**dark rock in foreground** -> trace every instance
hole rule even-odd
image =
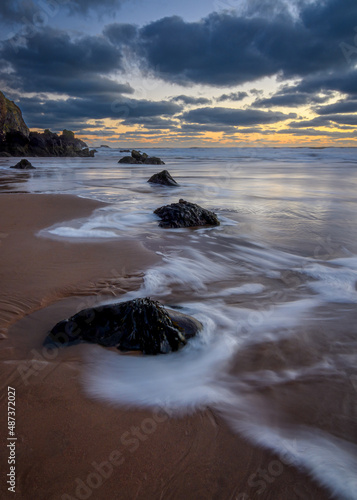
[[[221,225],[215,213],[205,209],[196,204],[188,202],[182,199],[180,199],[178,203],[174,203],[169,205],[163,206],[155,210],[154,213],[158,215],[162,220],[159,224],[160,227],[169,228],[174,228],[191,227],[211,225],[214,226]]]
[[[27,159],[23,159],[15,165],[9,168],[23,169],[22,170],[36,169],[35,168]]]
[[[119,163],[130,164],[165,164],[160,158],[156,157],[150,157],[145,153],[140,153],[139,151],[133,150],[132,149],[131,156],[126,156],[122,158],[117,162]]]
[[[143,298],[121,303],[107,305],[83,310],[66,320],[59,322],[51,331],[45,341],[45,345],[71,345],[83,341],[94,343],[108,347],[115,347],[120,350],[126,351],[130,350],[141,351],[146,354],[157,354],[175,351],[186,344],[188,339],[194,336],[203,326],[193,318],[174,311],[164,309],[160,303],[147,298]]]
[[[169,186],[178,186],[178,183],[175,181],[167,170],[163,170],[163,171],[153,175],[147,182],[159,184]]]

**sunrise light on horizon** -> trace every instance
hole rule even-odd
[[[5,2],[0,7],[1,24],[0,69],[1,87],[5,95],[19,106],[26,122],[32,130],[50,129],[55,132],[70,128],[91,146],[106,144],[113,147],[202,147],[265,146],[329,147],[355,146],[357,117],[357,3],[353,0],[298,0],[288,1],[224,0],[189,2],[125,0],[104,0],[100,2],[77,0],[55,0],[50,2]]]

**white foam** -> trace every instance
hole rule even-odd
[[[223,297],[232,296],[230,295],[250,294],[254,294],[263,292],[265,290],[265,286],[261,284],[257,283],[247,283],[245,284],[240,286],[229,288],[226,289],[218,293],[217,296]]]
[[[232,245],[238,252],[239,258],[244,261],[250,263],[259,268],[270,271],[278,269],[290,269],[295,266],[299,265],[300,266],[307,260],[302,257],[289,253],[270,248],[266,248],[257,246],[253,247],[249,247],[235,244],[236,245]]]
[[[248,438],[253,442],[277,453],[283,464],[299,466],[306,470],[306,472],[331,491],[335,498],[341,500],[357,500],[357,479],[356,475],[357,465],[357,446],[337,437],[314,428],[302,427],[272,427],[265,425],[260,421],[254,423],[254,415],[245,409],[237,410],[230,408],[224,412],[232,427],[239,433]]]
[[[160,297],[167,295],[171,292],[172,286],[184,285],[187,291],[196,293],[206,291],[209,283],[215,280],[219,280],[230,276],[230,270],[225,264],[214,262],[199,251],[193,248],[191,248],[185,251],[185,256],[180,255],[179,253],[171,255],[163,255],[163,261],[158,265],[148,270],[145,275],[142,292],[148,295],[153,295]]]
[[[90,352],[90,361],[85,376],[85,388],[89,395],[96,398],[123,405],[146,407],[164,406],[179,413],[188,413],[202,407],[219,402],[224,402],[228,396],[228,391],[217,383],[217,374],[223,370],[239,344],[229,336],[222,336],[219,340],[213,339],[209,332],[209,325],[206,321],[206,327],[201,336],[195,339],[184,349],[179,352],[160,356],[149,356],[139,357],[125,356],[93,347]],[[206,336],[206,341],[202,340]]]
[[[126,236],[140,228],[147,230],[156,220],[156,216],[147,210],[139,210],[126,212],[123,210],[116,210],[111,207],[98,210],[88,219],[80,219],[67,222],[65,226],[56,226],[40,232],[43,236],[52,235],[59,237],[74,239],[81,239],[86,238],[90,239],[101,238],[120,238],[125,234]]]
[[[106,238],[117,238],[117,233],[100,229],[96,229],[92,228],[90,229],[80,228],[76,228],[64,226],[48,230],[48,233],[57,236],[67,238],[85,239]]]
[[[327,302],[356,303],[357,301],[357,292],[356,288],[357,278],[357,270],[352,266],[356,263],[351,259],[342,259],[337,261],[337,262],[346,264],[344,266],[334,267],[327,265],[319,264],[315,263],[305,267],[302,272],[311,277],[316,281],[311,281],[308,285],[311,289]],[[351,267],[347,266],[351,263]]]
[[[277,343],[283,338],[304,333],[304,325],[315,319],[315,309],[328,300],[356,301],[356,291],[354,287],[356,271],[348,258],[333,262],[317,262],[287,253],[259,247],[251,248],[237,245],[232,253],[204,252],[196,248],[177,247],[170,252],[158,252],[163,261],[147,270],[141,289],[124,295],[122,300],[148,295],[156,298],[169,297],[178,288],[183,288],[191,300],[181,305],[183,313],[192,315],[204,324],[204,331],[179,352],[163,356],[128,356],[91,346],[83,381],[85,389],[90,396],[113,404],[149,408],[163,407],[176,414],[182,415],[209,406],[221,413],[234,430],[258,445],[278,453],[283,466],[291,464],[303,468],[317,481],[328,488],[340,500],[356,500],[357,446],[315,428],[287,425],[283,414],[269,400],[270,393],[297,381],[304,383],[341,375],[340,361],[329,354],[316,365],[290,368],[285,370],[240,371],[239,376],[230,376],[229,369],[232,358],[238,351],[240,357],[251,356],[251,346],[267,343]],[[269,297],[268,286],[254,281],[226,288],[216,293],[211,292],[211,285],[225,280],[231,285],[238,282],[242,269],[237,263],[237,259],[250,264],[245,273],[256,279],[257,273],[278,277],[283,269],[291,269],[304,273],[315,280],[307,283],[318,295],[306,295],[298,299],[288,300],[289,294],[281,290],[274,303],[255,301],[252,307],[242,307],[226,304],[225,297],[243,294],[264,294]],[[356,357],[352,357],[344,363],[354,364]]]
[[[93,348],[90,353],[90,364],[84,379],[86,389],[91,396],[118,404],[129,404],[139,406],[153,406],[164,405],[183,414],[206,405],[216,405],[232,400],[232,395],[228,390],[229,386],[237,385],[235,379],[227,377],[229,361],[234,353],[253,343],[264,342],[268,337],[270,341],[278,341],[284,333],[284,327],[301,323],[303,316],[314,304],[309,301],[299,301],[278,306],[274,312],[261,312],[261,317],[255,316],[258,311],[231,307],[216,299],[211,301],[190,303],[181,308],[182,312],[192,315],[204,325],[203,333],[190,341],[186,347],[180,351],[169,355],[136,357],[117,354],[100,348]],[[255,387],[261,378],[271,385],[274,381],[273,373],[264,378],[264,374],[258,373],[255,379]],[[279,374],[279,381],[298,378],[299,373],[288,372]],[[143,295],[140,291],[130,292],[130,298]],[[241,380],[245,387],[249,388],[251,379]],[[244,325],[246,334],[242,336],[241,325]],[[294,313],[294,323],[289,317]],[[127,301],[129,294],[122,298]]]

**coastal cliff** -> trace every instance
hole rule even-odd
[[[59,135],[47,129],[42,133],[38,132],[31,132],[23,119],[21,110],[15,103],[6,98],[0,90],[0,156],[39,156],[44,157],[49,156],[90,157],[94,156],[95,150],[90,150],[85,142],[75,137],[73,131],[65,130]]]
[[[23,119],[21,110],[15,103],[6,98],[0,90],[0,141],[5,140],[7,133],[12,132],[19,132],[26,137],[29,137],[30,132],[26,124]]]

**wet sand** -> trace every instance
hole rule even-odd
[[[233,433],[222,418],[209,409],[179,418],[160,409],[153,411],[119,408],[89,399],[84,395],[80,379],[84,356],[90,355],[91,346],[80,345],[51,354],[41,347],[47,331],[60,319],[80,309],[139,287],[143,271],[158,258],[137,242],[127,241],[69,243],[41,238],[36,235],[39,230],[64,220],[87,216],[102,204],[96,202],[63,195],[1,194],[0,198],[1,264],[0,319],[2,331],[1,350],[1,392],[3,427],[0,453],[2,476],[0,488],[1,498],[12,498],[6,483],[8,450],[5,431],[7,385],[16,389],[16,497],[28,500],[102,499],[153,500],[165,499],[305,500],[330,498],[329,493],[291,465],[282,463],[276,455],[256,447]]]

